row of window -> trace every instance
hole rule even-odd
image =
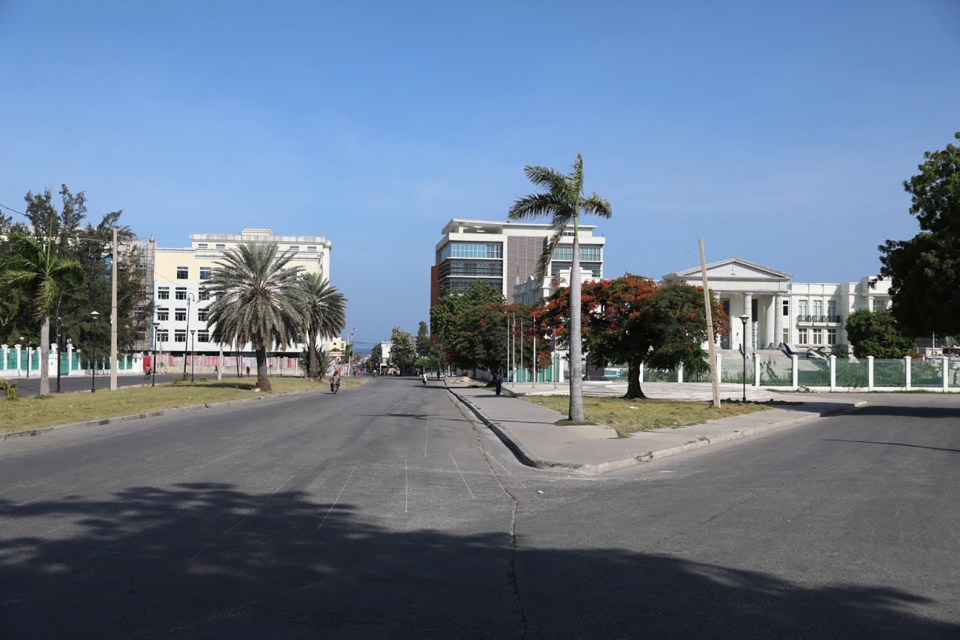
[[[170,316],[170,312],[169,308],[163,307],[157,307],[156,316],[157,321],[169,321]],[[174,308],[174,320],[180,322],[187,321],[187,309],[183,308]],[[208,308],[197,309],[197,320],[203,322],[207,322],[208,312]]]
[[[309,245],[306,247],[306,251],[311,252],[318,252],[318,246]],[[226,245],[222,243],[215,243],[215,249],[220,250],[226,250]],[[197,248],[200,249],[209,249],[209,243],[198,243]],[[289,245],[288,249],[295,251],[300,251],[300,245]]]
[[[799,345],[807,345],[820,346],[824,345],[824,338],[826,338],[826,345],[832,346],[837,344],[837,330],[832,328],[824,330],[822,329],[814,329],[800,328],[797,332],[798,338],[797,340]]]
[[[594,245],[580,245],[580,258],[581,262],[585,261],[598,262],[602,260],[602,247]],[[571,261],[573,256],[572,245],[559,245],[554,249],[553,259],[563,261]]]
[[[827,311],[824,315],[823,299],[814,299],[812,302],[812,312],[808,312],[808,299],[796,299],[795,304],[798,316],[822,316],[837,317],[837,302],[834,300],[827,300]],[[785,298],[782,302],[782,315],[786,317],[790,315],[790,300]]]
[[[170,288],[166,286],[160,286],[157,290],[157,300],[170,300]],[[188,293],[186,287],[176,287],[174,293],[175,300],[188,300]],[[201,288],[198,293],[198,299],[201,301],[209,300],[211,296],[209,291]],[[214,297],[217,301],[223,298],[223,292],[217,292]]]
[[[179,280],[185,280],[189,279],[189,267],[185,266],[178,266],[176,270],[176,278]],[[200,280],[209,280],[212,276],[212,267],[208,266],[201,266],[199,269],[199,276]]]
[[[210,334],[208,330],[197,330],[195,334],[196,341],[202,343],[210,343]],[[170,341],[170,334],[169,330],[164,329],[157,331],[157,337],[156,337],[158,345]],[[185,343],[187,340],[187,335],[185,330],[175,330],[173,343]]]
[[[501,243],[461,242],[450,242],[441,249],[439,257],[441,261],[450,258],[473,258],[502,259],[503,255],[503,248]]]

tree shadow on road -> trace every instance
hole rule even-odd
[[[130,487],[100,501],[76,496],[22,503],[0,500],[0,514],[6,533],[0,541],[0,638],[200,637],[269,638],[301,637],[478,638],[910,638],[960,637],[960,625],[920,617],[928,603],[923,597],[883,586],[838,585],[819,587],[792,583],[772,575],[611,548],[581,549],[528,548],[521,538],[515,559],[516,591],[511,586],[510,540],[504,531],[464,534],[418,528],[414,519],[387,530],[368,521],[349,504],[314,503],[302,492],[247,493],[227,484],[187,483],[163,487]]]

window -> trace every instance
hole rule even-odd
[[[175,321],[182,322],[187,320],[187,312],[185,308],[175,308]]]
[[[782,314],[785,318],[789,316],[789,299],[784,299],[782,302]]]
[[[837,321],[837,300],[829,300],[827,304],[827,314],[831,321]]]
[[[808,343],[808,330],[805,328],[799,328],[798,331],[798,343],[803,345]]]
[[[157,298],[160,300],[168,300],[170,296],[170,292],[169,287],[158,287]]]
[[[197,341],[203,343],[209,343],[209,332],[205,330],[201,330],[197,332]]]
[[[299,251],[300,249],[299,245],[290,245],[289,249],[292,251]]]
[[[175,291],[175,300],[187,300],[187,289],[184,287],[177,287]]]
[[[823,301],[818,299],[813,301],[813,315],[818,316],[818,317],[823,315]]]
[[[177,279],[188,279],[189,277],[188,273],[189,273],[188,267],[184,266],[177,266]]]
[[[211,278],[212,274],[212,268],[208,266],[201,266],[199,272],[199,276],[200,280],[207,280]]]
[[[208,249],[208,243],[198,243],[198,249]]]
[[[580,245],[580,257],[581,261],[597,262],[601,260],[601,247],[588,245]],[[561,261],[571,261],[573,256],[572,245],[558,245],[554,251],[553,259]]]
[[[801,318],[808,316],[808,302],[805,298],[797,301],[797,309],[798,317]]]
[[[198,321],[205,322],[207,321],[208,309],[204,308],[202,309],[198,309],[197,316]]]
[[[209,300],[210,296],[209,291],[206,289],[201,287],[199,291],[199,298],[197,298],[201,301],[204,301]]]
[[[223,291],[219,291],[215,293],[215,300],[218,301],[222,300],[224,296],[224,292]]]
[[[308,246],[307,249],[308,252],[317,252],[317,246]]]
[[[226,248],[224,243],[217,243],[215,246],[216,249],[218,249],[222,250]]]
[[[457,242],[450,242],[440,250],[440,261],[451,257],[458,258],[492,258],[501,259],[503,256],[503,248],[501,243],[494,243]]]
[[[186,330],[176,330],[174,336],[174,343],[186,343]]]
[[[157,333],[157,339],[156,337],[158,343],[167,342],[169,341],[169,334],[168,330],[164,329],[165,330],[158,330]]]
[[[832,346],[837,344],[837,330],[832,328],[827,330],[827,344]]]
[[[163,307],[157,307],[157,321],[169,321],[169,308]]]
[[[785,327],[782,331],[782,338],[781,342],[785,344],[790,342],[790,338],[789,340],[790,330],[786,328]]]
[[[823,330],[819,329],[812,330],[813,344],[816,345],[823,345]]]

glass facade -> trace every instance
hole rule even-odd
[[[602,250],[600,246],[586,245],[580,245],[580,262],[598,262],[602,260]],[[567,262],[572,261],[573,254],[572,245],[559,245],[554,249],[553,259]]]
[[[503,247],[501,243],[461,242],[450,242],[441,249],[438,256],[440,261],[452,258],[459,258],[502,259],[503,255]]]

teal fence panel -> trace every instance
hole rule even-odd
[[[5,368],[6,369],[14,370],[17,366],[16,350],[10,349],[7,354],[7,358]]]
[[[916,360],[912,362],[911,373],[911,386],[917,388],[942,388],[942,372],[940,360],[930,359],[932,360]]]
[[[677,371],[673,369],[665,370],[644,368],[642,382],[677,382]]]
[[[948,388],[952,389],[956,389],[960,388],[960,360],[954,359],[949,361],[950,372],[948,376]]]
[[[765,357],[761,359],[760,368],[760,384],[763,386],[777,386],[788,387],[792,386],[792,360],[788,357]]]
[[[731,358],[727,357],[723,357],[721,361],[720,383],[733,383],[742,384],[744,381],[744,362],[742,357]],[[746,381],[749,385],[753,383],[753,360],[748,356],[746,363]]]
[[[868,362],[864,359],[863,361],[853,362],[845,360],[838,360],[837,364],[836,383],[838,387],[859,388],[866,388],[868,385]]]
[[[874,387],[885,387],[906,388],[906,365],[904,359],[885,359],[874,361]]]
[[[830,373],[829,364],[821,361],[816,361],[804,360],[798,362],[798,385],[801,387],[830,387]]]

